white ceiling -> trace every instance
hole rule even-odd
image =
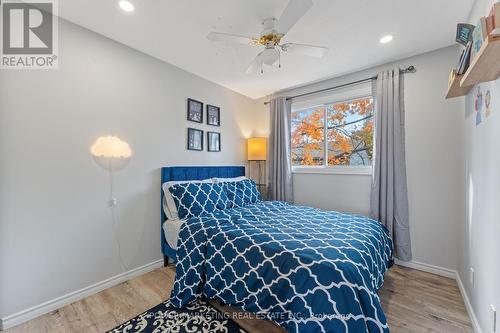
[[[474,0],[314,0],[314,5],[286,36],[282,41],[328,46],[330,50],[326,57],[320,60],[299,55],[285,54],[282,58],[282,68],[267,69],[264,74],[246,75],[246,69],[261,48],[245,45],[232,45],[210,42],[205,38],[209,31],[213,30],[257,37],[261,30],[261,20],[270,17],[278,18],[289,1],[287,0],[130,0],[136,7],[135,13],[127,14],[119,9],[117,0],[61,0],[59,11],[61,17],[228,88],[253,98],[258,98],[279,90],[381,64],[453,44],[456,24],[466,20]],[[394,41],[386,45],[379,44],[380,37],[386,34],[394,34]]]

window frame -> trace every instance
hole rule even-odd
[[[324,150],[323,165],[319,166],[292,166],[292,173],[301,174],[331,174],[354,175],[359,175],[372,176],[373,172],[373,163],[369,166],[346,166],[344,165],[328,166],[328,139],[327,141],[328,132],[327,126],[328,120],[328,115],[327,106],[329,105],[343,103],[354,100],[367,98],[370,97],[373,101],[373,118],[375,122],[376,100],[374,94],[363,94],[354,95],[347,98],[340,98],[331,102],[319,103],[313,103],[309,106],[294,109],[292,104],[292,114],[295,112],[300,112],[311,108],[324,107],[325,109],[324,116]],[[373,132],[373,143],[375,143],[375,129]]]

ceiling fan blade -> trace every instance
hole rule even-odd
[[[253,44],[255,39],[251,37],[244,36],[233,34],[217,32],[211,32],[207,35],[207,39],[212,40],[210,41],[226,42],[230,42],[235,43],[244,44],[248,45]]]
[[[258,54],[251,63],[247,70],[246,69],[246,74],[255,74],[260,72],[262,68],[263,65],[262,52]]]
[[[276,30],[278,33],[285,34],[296,24],[313,5],[312,0],[291,0],[287,6],[278,21],[276,25]]]
[[[312,45],[292,43],[287,43],[282,45],[281,46],[281,47],[284,52],[288,52],[300,54],[312,57],[321,58],[328,52],[328,48],[326,47]]]

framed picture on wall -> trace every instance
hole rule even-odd
[[[216,132],[207,132],[207,147],[209,152],[220,152],[221,150],[221,137],[220,133]]]
[[[200,123],[203,123],[203,103],[190,98],[188,98],[187,103],[187,120]]]
[[[206,104],[208,105],[206,106],[207,114],[207,124],[209,125],[216,126],[220,126],[220,107],[215,106]]]
[[[193,128],[188,128],[187,139],[187,149],[189,150],[202,151],[203,149],[203,132],[204,131]]]

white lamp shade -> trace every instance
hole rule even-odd
[[[132,154],[132,151],[129,146],[128,143],[115,136],[102,136],[97,139],[90,149],[92,155],[97,164],[102,167],[109,170],[117,170],[123,168],[128,162]]]

